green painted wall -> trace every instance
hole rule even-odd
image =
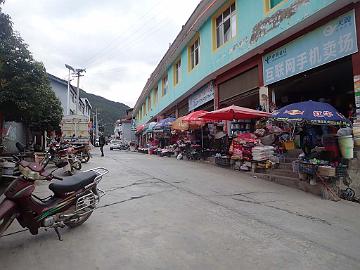
[[[173,78],[173,64],[168,69],[169,88],[167,95],[162,96],[162,84],[161,79],[158,83],[158,101],[156,105],[152,105],[151,111],[147,111],[146,116],[136,120],[138,125],[149,121],[151,117],[155,116],[188,91],[204,78],[219,69],[282,33],[307,18],[337,1],[342,0],[286,0],[282,1],[274,8],[270,10],[266,10],[267,5],[265,0],[236,0],[237,24],[237,32],[236,36],[218,49],[213,50],[212,17],[211,15],[199,30],[200,40],[200,63],[190,72],[188,72],[188,50],[186,47],[179,56],[182,62],[182,73],[180,83],[174,87]]]

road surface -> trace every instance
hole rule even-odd
[[[179,161],[173,158],[163,158],[135,153],[106,150],[105,157],[100,157],[99,149],[95,149],[94,157],[84,168],[104,166],[111,171],[101,182],[101,188],[107,192],[98,209],[84,225],[75,229],[60,229],[64,240],[59,242],[53,230],[42,230],[36,237],[14,224],[7,233],[12,233],[0,239],[0,269],[13,270],[21,269],[38,270],[75,269],[79,270],[106,269],[217,269],[360,269],[360,209],[358,204],[343,201],[339,202],[326,201],[307,193],[266,181],[250,177],[239,172],[197,162]],[[37,189],[38,194],[45,196],[47,192],[46,186],[43,182]]]

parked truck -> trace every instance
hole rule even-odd
[[[90,131],[89,133],[90,126],[90,122],[88,118],[88,117],[80,115],[67,115],[69,116],[64,116],[60,124],[64,140],[67,140],[77,144],[88,144],[90,141]]]

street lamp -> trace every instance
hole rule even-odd
[[[65,64],[65,66],[69,71],[68,76],[67,93],[67,103],[66,114],[69,115],[70,115],[70,85],[71,71],[75,72],[75,69],[71,66],[67,64]]]
[[[68,80],[68,84],[67,103],[67,114],[70,114],[70,81],[71,71],[75,74],[77,78],[77,82],[76,105],[76,116],[78,113],[78,109],[80,100],[79,93],[79,85],[80,77],[83,76],[81,73],[86,72],[86,69],[76,69],[71,66],[67,64],[65,64],[65,66],[69,71]]]

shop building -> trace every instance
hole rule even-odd
[[[326,102],[332,104],[342,113],[348,117],[352,117],[351,109],[355,104],[354,79],[356,75],[353,68],[360,64],[356,59],[358,52],[358,46],[356,18],[359,9],[355,7],[350,6],[327,17],[325,21],[315,24],[302,35],[289,41],[273,50],[269,50],[263,56],[263,76],[264,84],[268,87],[268,92],[272,94],[270,99],[278,107],[282,107],[291,103],[309,100]]]
[[[267,0],[259,1],[241,0],[229,1],[203,0],[199,4],[147,82],[134,108],[134,115],[139,125],[171,116],[179,117],[193,110],[213,110],[233,104],[254,109],[259,108],[269,111],[277,106],[282,106],[292,102],[312,99],[328,101],[347,116],[351,104],[360,107],[355,97],[360,94],[359,84],[360,66],[360,58],[358,50],[359,39],[357,32],[360,26],[360,10],[358,0]]]

